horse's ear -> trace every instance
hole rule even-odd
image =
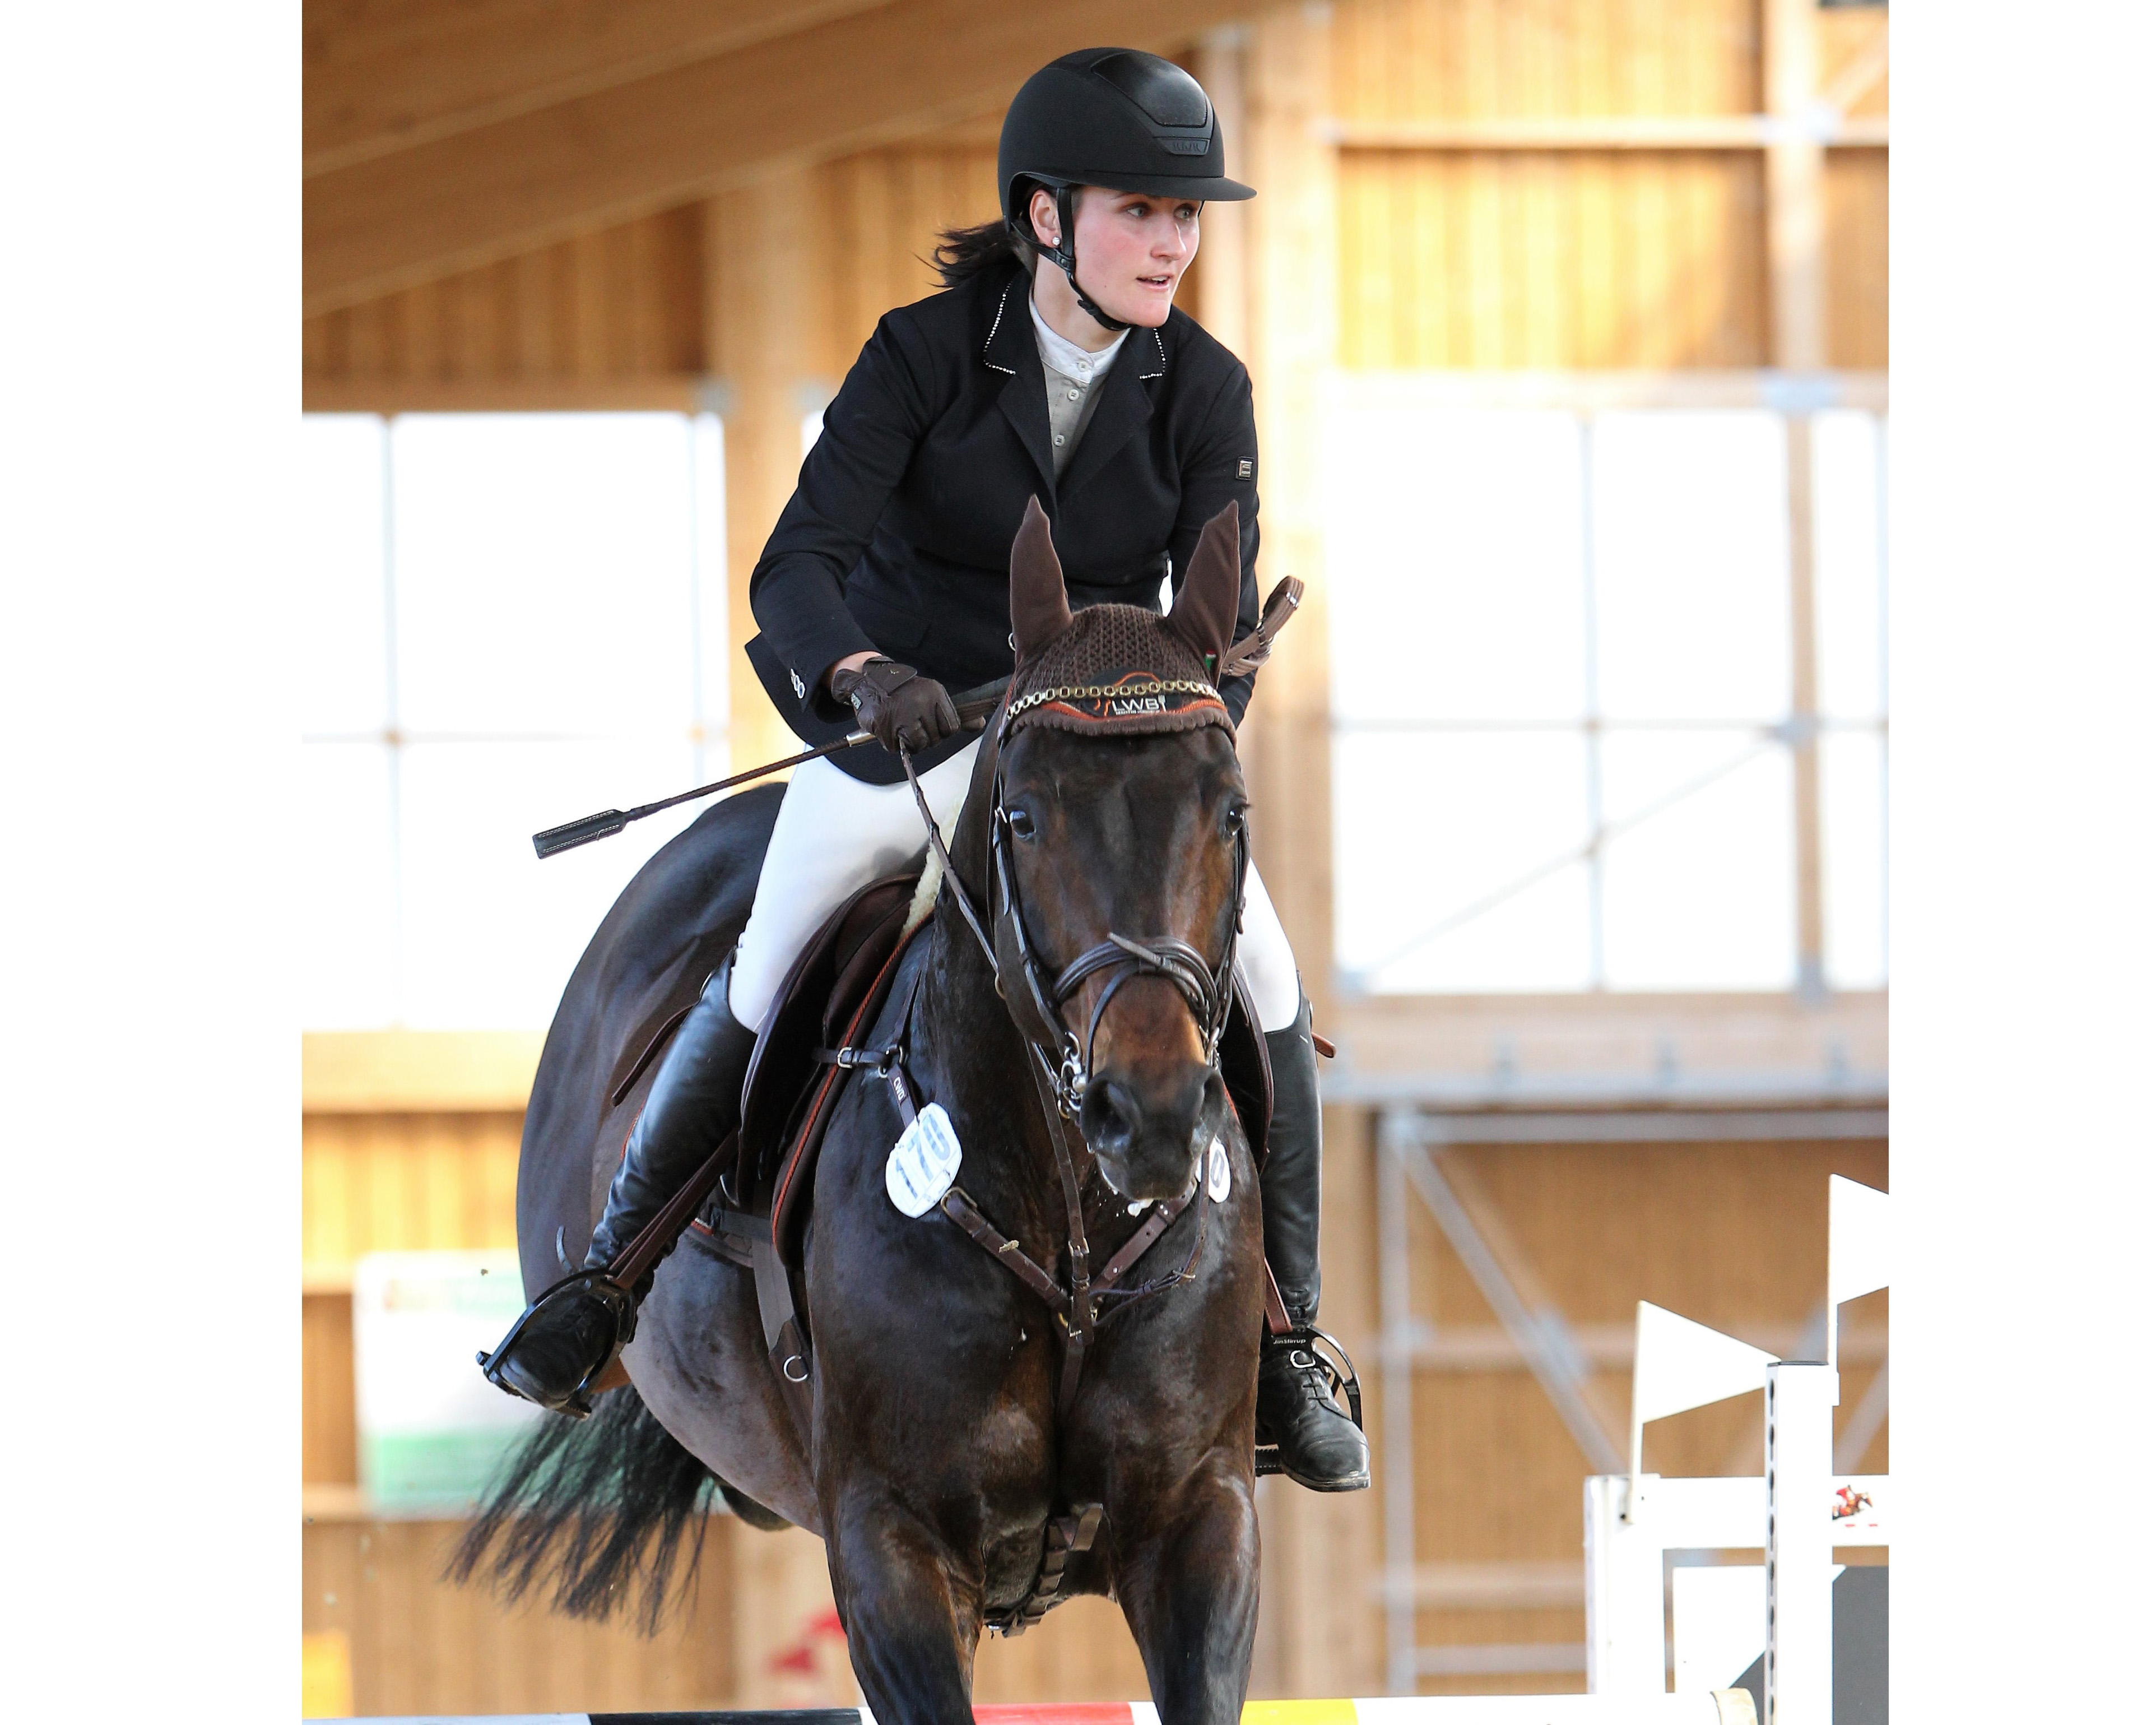
[[[1238,506],[1233,500],[1204,526],[1167,620],[1170,629],[1209,660],[1209,669],[1216,670],[1220,659],[1230,645],[1238,611],[1242,581]]]
[[[1030,496],[1011,550],[1009,607],[1017,662],[1021,665],[1070,627],[1072,621],[1063,573],[1052,541],[1049,522],[1037,496]]]

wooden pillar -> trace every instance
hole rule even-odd
[[[808,169],[778,172],[714,199],[706,207],[707,343],[725,427],[731,757],[736,771],[793,752],[799,746],[742,656],[742,648],[757,631],[747,598],[747,581],[795,485],[802,459],[802,421],[826,396],[822,377],[827,336],[818,258],[815,184]]]
[[[1332,911],[1329,691],[1320,457],[1326,374],[1336,361],[1338,290],[1335,151],[1319,129],[1332,110],[1330,7],[1307,5],[1273,11],[1248,28],[1240,44],[1243,145],[1231,162],[1259,192],[1246,212],[1245,357],[1254,374],[1260,453],[1261,588],[1291,572],[1308,583],[1304,607],[1260,678],[1241,745],[1253,798],[1257,860],[1294,947],[1321,1031],[1331,1009]],[[1276,1479],[1262,1491],[1262,1645],[1254,1681],[1275,1696],[1332,1697],[1381,1692],[1379,1625],[1369,1584],[1378,1573],[1378,1517],[1375,1492],[1319,1497]],[[1368,1124],[1350,1110],[1326,1111],[1323,1322],[1370,1363],[1376,1323]],[[1230,65],[1226,42],[1206,47]],[[1208,296],[1229,291],[1209,275]]]
[[[1219,341],[1247,362],[1249,342],[1248,249],[1250,233],[1250,205],[1245,202],[1209,203],[1201,221],[1199,321]],[[1246,136],[1245,54],[1249,28],[1237,24],[1213,31],[1199,44],[1196,73],[1212,102],[1222,130],[1227,174],[1231,177],[1246,177],[1249,168]]]
[[[1819,104],[1819,46],[1815,0],[1764,0],[1763,81],[1768,110],[1785,125],[1767,150],[1768,246],[1772,285],[1774,365],[1784,372],[1816,372],[1825,366],[1825,146],[1804,129]],[[1823,883],[1812,518],[1812,439],[1809,414],[1800,408],[1787,415],[1792,637],[1792,747],[1794,778],[1799,993],[1814,999],[1825,993]]]
[[[742,649],[757,630],[748,603],[748,580],[778,516],[793,494],[801,462],[803,418],[826,398],[821,378],[828,340],[819,260],[816,187],[808,170],[778,172],[712,200],[705,208],[707,356],[716,377],[715,402],[724,419],[728,613],[730,757],[736,771],[794,752],[799,746],[746,662]],[[824,1543],[798,1528],[769,1534],[740,1527],[732,1540],[736,1706],[767,1708],[855,1705],[859,1697],[837,1621]]]

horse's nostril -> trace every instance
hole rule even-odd
[[[1127,1156],[1134,1143],[1142,1117],[1135,1100],[1121,1083],[1096,1078],[1088,1087],[1080,1113],[1080,1123],[1087,1142],[1097,1155]]]

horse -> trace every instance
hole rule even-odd
[[[450,1570],[466,1580],[484,1566],[512,1594],[551,1573],[557,1609],[601,1616],[639,1579],[646,1628],[655,1630],[708,1490],[756,1527],[801,1526],[824,1539],[836,1603],[865,1702],[880,1720],[970,1725],[973,1661],[983,1627],[1021,1628],[1055,1598],[1105,1592],[1121,1603],[1163,1725],[1234,1725],[1246,1692],[1258,1604],[1254,1408],[1267,1289],[1253,1142],[1224,1084],[1219,1060],[1247,851],[1247,797],[1230,728],[1207,683],[1229,649],[1240,580],[1233,506],[1206,529],[1169,614],[1106,606],[1072,613],[1045,519],[1034,503],[1012,548],[1010,599],[1018,679],[1114,638],[1200,674],[1010,696],[986,732],[947,850],[930,824],[933,910],[896,963],[883,1006],[856,1040],[886,1062],[841,1074],[814,1177],[798,1285],[812,1340],[799,1416],[767,1353],[754,1275],[693,1230],[661,1264],[613,1387],[583,1422],[551,1414],[492,1487]],[[520,1253],[530,1294],[578,1261],[651,1072],[608,1092],[627,1040],[685,966],[705,974],[740,931],[778,799],[767,788],[719,803],[652,857],[608,916],[574,973],[547,1040],[527,1112],[517,1192]],[[991,1240],[944,1207],[901,1214],[886,1165],[914,1111],[894,1106],[890,1055],[921,1103],[940,1106],[960,1148],[957,1192]],[[1131,1271],[1112,1291],[1086,1279],[1114,1261]]]

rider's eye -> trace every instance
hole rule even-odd
[[[1030,814],[1022,808],[1014,808],[1009,811],[1007,818],[1010,831],[1018,838],[1029,839],[1035,835],[1035,826]]]

